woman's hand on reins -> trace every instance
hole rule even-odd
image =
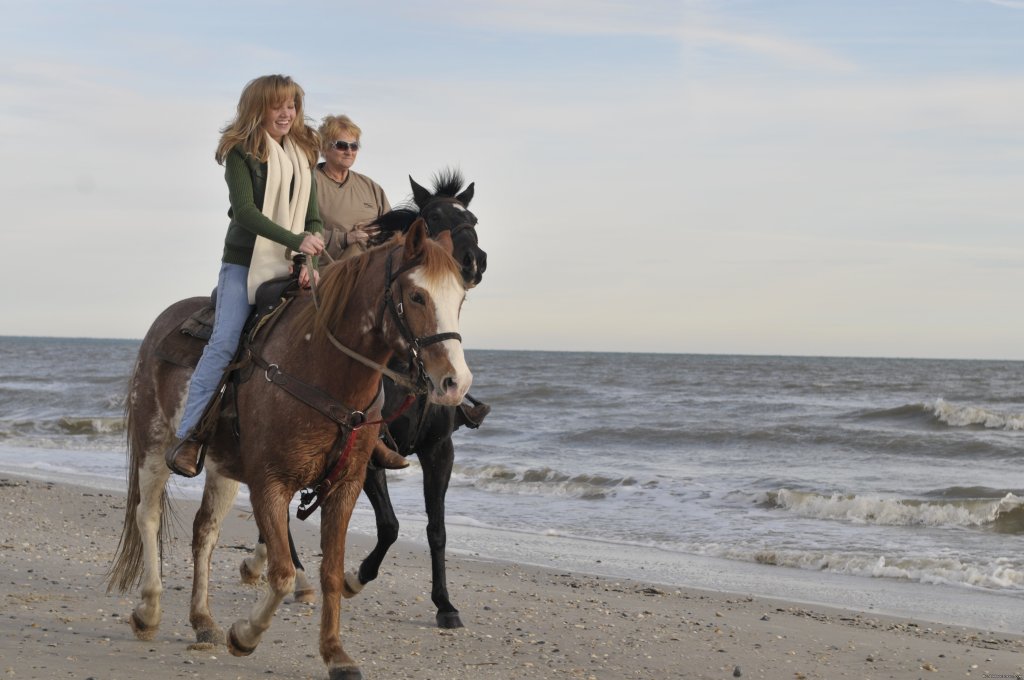
[[[370,239],[380,231],[380,226],[373,224],[373,220],[361,223],[354,226],[352,230],[346,235],[346,244],[358,244],[365,247]]]
[[[324,248],[324,242],[322,236],[319,234],[307,234],[303,239],[299,249],[303,253],[310,256],[320,255]]]

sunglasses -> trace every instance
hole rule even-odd
[[[337,140],[330,144],[331,147],[337,150],[347,151],[348,150],[354,151],[358,151],[360,147],[359,142],[354,142],[350,143],[342,140]]]

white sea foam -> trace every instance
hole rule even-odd
[[[926,410],[930,410],[937,419],[953,427],[966,427],[974,425],[980,425],[986,428],[1016,431],[1024,430],[1024,414],[1006,414],[990,411],[984,408],[951,404],[940,397],[933,402],[925,405]]]
[[[589,474],[570,475],[547,467],[514,470],[502,465],[457,466],[453,473],[453,483],[473,487],[480,490],[494,493],[564,497],[586,499],[599,499],[637,486],[637,481],[631,477],[617,477]]]
[[[698,552],[710,556],[773,565],[875,578],[889,578],[931,584],[967,586],[998,590],[1024,590],[1024,572],[1004,557],[982,564],[966,562],[955,556],[891,556],[806,550],[751,550],[735,546],[708,545]]]
[[[813,519],[843,520],[861,524],[896,526],[965,527],[976,527],[994,524],[1000,517],[1024,508],[1024,500],[1010,492],[1000,499],[952,500],[935,502],[885,497],[879,495],[835,494],[828,495],[782,489],[764,495],[764,503]]]

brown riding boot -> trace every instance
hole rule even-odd
[[[405,458],[395,451],[391,449],[382,441],[378,439],[372,453],[372,461],[384,469],[403,469],[408,467],[409,463]]]
[[[473,429],[477,429],[491,410],[491,406],[483,402],[477,400],[473,400],[472,405],[464,402],[458,406],[459,413],[468,428]]]
[[[189,436],[180,440],[165,453],[165,461],[169,469],[176,474],[189,478],[197,476],[199,472],[199,460],[202,443],[192,436]]]

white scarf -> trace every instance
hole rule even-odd
[[[283,147],[271,138],[268,133],[267,140],[269,149],[268,168],[262,214],[280,226],[296,234],[302,233],[305,229],[305,219],[311,191],[311,175],[308,159],[286,135],[283,139]],[[248,298],[250,304],[254,304],[255,292],[260,284],[270,279],[286,275],[291,265],[287,246],[257,235],[248,274]],[[295,180],[294,191],[290,191],[294,176]]]

